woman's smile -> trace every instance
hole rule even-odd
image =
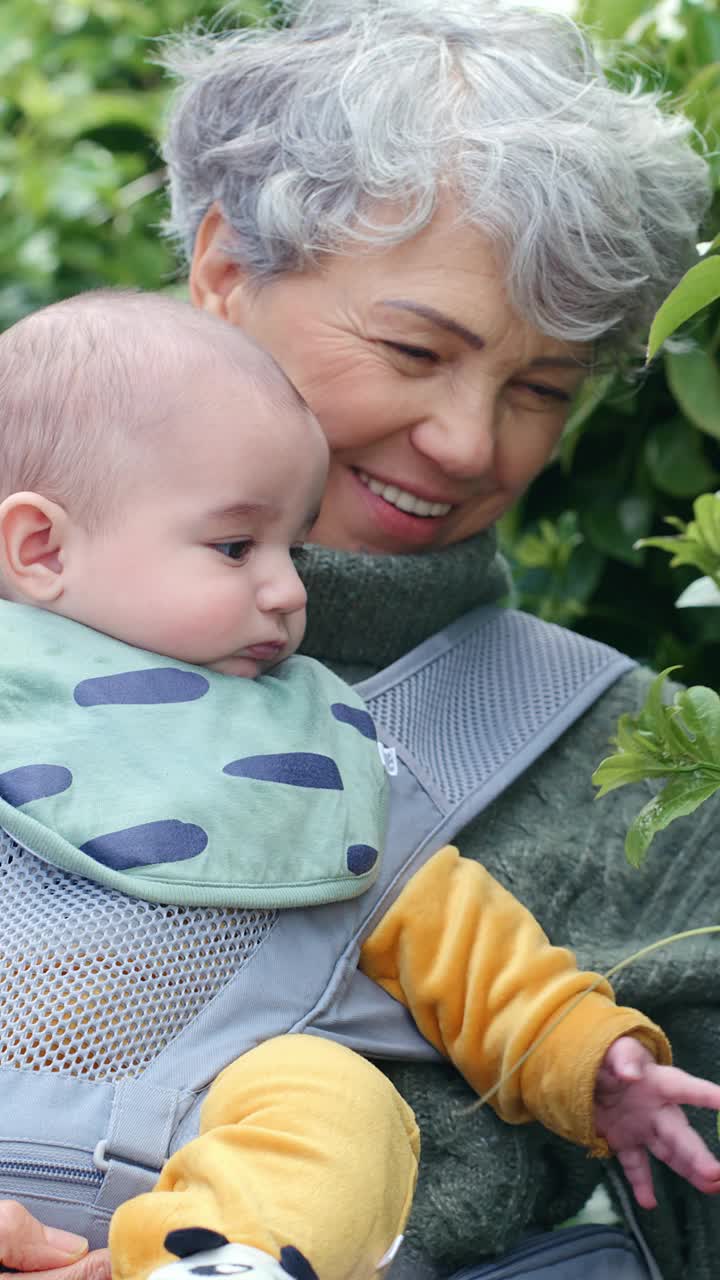
[[[361,470],[355,471],[362,483],[383,500],[400,510],[414,516],[435,518],[448,515],[454,504],[440,499],[423,497],[417,492],[391,482],[378,479]]]
[[[397,542],[406,546],[420,548],[433,545],[437,540],[441,529],[454,509],[452,504],[426,501],[411,491],[392,484],[386,484],[361,470],[351,467],[346,470],[356,494],[356,500],[366,504],[370,518],[392,543]]]

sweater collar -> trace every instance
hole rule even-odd
[[[366,664],[376,668],[387,665],[477,605],[492,603],[509,591],[510,585],[506,563],[497,549],[495,531],[491,529],[441,550],[407,555],[376,555],[339,551],[317,545],[308,546],[302,574],[308,593],[308,628],[301,651],[329,663]]]

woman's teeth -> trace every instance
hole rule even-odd
[[[401,489],[394,485],[385,485],[359,470],[358,475],[360,480],[373,493],[381,497],[391,505],[402,511],[416,516],[427,517],[437,517],[446,515],[452,510],[452,504],[431,502],[423,500],[408,492]]]

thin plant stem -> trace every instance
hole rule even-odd
[[[461,1114],[469,1114],[482,1107],[496,1095],[508,1079],[517,1072],[528,1059],[565,1018],[594,990],[604,981],[609,980],[625,968],[648,955],[673,943],[691,938],[720,932],[720,925],[700,927],[674,934],[652,943],[619,962],[604,974],[598,975],[591,985],[576,996],[562,1013],[552,1020],[542,1033],[495,1085],[470,1106],[462,1109]]]

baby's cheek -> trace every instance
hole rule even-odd
[[[202,655],[208,659],[220,656],[241,646],[246,638],[244,634],[249,607],[225,591],[206,591],[193,599],[187,598],[179,610],[175,622],[175,628],[179,641],[195,654]]]

